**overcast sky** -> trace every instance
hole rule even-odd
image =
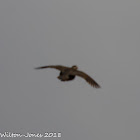
[[[136,0],[45,0],[1,0],[0,3],[0,133],[8,132],[26,134],[27,132],[32,133],[61,132],[62,136],[58,139],[67,140],[139,140],[140,136],[140,1]],[[68,82],[61,82],[56,78],[60,72],[52,68],[38,71],[34,70],[34,67],[52,64],[53,65],[59,64],[68,66],[77,65],[79,69],[86,72],[92,77],[101,85],[102,89],[95,89],[86,83],[86,81],[78,77],[74,81]],[[38,140],[40,138],[25,138],[30,139]],[[23,136],[20,140],[25,140]],[[52,140],[58,138],[49,138]]]

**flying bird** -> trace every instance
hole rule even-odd
[[[75,65],[71,67],[68,67],[60,65],[50,65],[48,66],[43,66],[35,68],[35,69],[39,69],[52,68],[59,70],[60,72],[59,76],[57,78],[62,81],[70,81],[74,79],[75,79],[76,76],[78,76],[86,80],[89,84],[95,88],[100,88],[100,85],[93,79],[88,75],[85,73],[81,71],[79,71],[77,66]]]

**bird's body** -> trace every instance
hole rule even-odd
[[[75,79],[75,75],[71,74],[75,69],[73,68],[66,68],[63,72],[61,71],[59,76],[57,78],[62,81],[70,81],[74,79]]]
[[[78,67],[75,65],[71,67],[67,67],[59,65],[52,65],[48,66],[44,66],[35,68],[36,69],[41,69],[50,68],[54,68],[61,71],[60,72],[60,73],[58,77],[57,78],[62,81],[69,81],[74,80],[76,76],[79,76],[83,78],[92,86],[96,88],[100,88],[100,87],[90,76],[83,72],[78,70]]]

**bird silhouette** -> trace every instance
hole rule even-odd
[[[75,65],[71,67],[68,67],[60,65],[51,65],[47,66],[43,66],[35,68],[35,69],[39,69],[52,68],[59,70],[60,72],[59,76],[57,78],[62,81],[70,81],[74,79],[75,79],[76,76],[78,76],[86,80],[89,84],[95,88],[100,88],[100,85],[88,75],[85,73],[81,71],[79,71],[77,66]]]

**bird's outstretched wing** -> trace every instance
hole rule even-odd
[[[52,68],[62,71],[63,71],[68,68],[70,67],[66,67],[61,65],[50,65],[48,66],[43,66],[35,68],[35,69],[39,69]]]
[[[87,74],[83,72],[78,70],[74,70],[74,72],[73,70],[71,74],[74,75],[76,75],[81,77],[85,79],[90,85],[96,88],[100,88],[100,85],[88,75]]]

